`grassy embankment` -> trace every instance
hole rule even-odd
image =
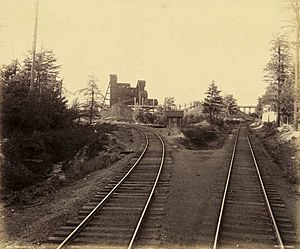
[[[48,134],[40,132],[30,137],[19,134],[13,139],[9,139],[4,143],[3,150],[5,158],[2,169],[2,183],[3,189],[2,198],[7,201],[7,205],[14,204],[25,204],[33,198],[46,195],[58,189],[63,186],[68,185],[94,171],[109,166],[122,158],[121,152],[125,149],[123,144],[118,143],[113,132],[120,132],[116,126],[112,125],[101,124],[93,127],[88,125],[78,126],[68,130],[52,131]],[[127,131],[124,131],[130,137],[131,133]],[[32,158],[32,155],[36,155],[36,159]],[[30,160],[27,159],[29,154],[31,156]]]
[[[288,183],[292,184],[296,184],[299,180],[298,169],[300,169],[300,162],[298,157],[299,151],[299,140],[293,137],[291,127],[288,126],[278,129],[272,124],[266,124],[260,129],[254,130],[253,132],[260,140],[271,157],[274,162],[282,169],[283,173],[283,177],[285,177]]]
[[[222,121],[216,120],[218,121],[212,121],[211,123],[205,122],[205,126],[197,125],[188,125],[182,129],[182,133],[186,136],[179,141],[185,148],[190,149],[196,150],[207,149],[216,149],[221,148],[224,143],[233,130],[238,124],[232,123],[226,123]]]

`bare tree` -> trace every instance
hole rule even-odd
[[[165,97],[164,103],[164,107],[165,111],[171,111],[176,109],[175,98],[173,97]]]

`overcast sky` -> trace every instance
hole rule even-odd
[[[150,97],[157,98],[162,101],[165,96],[174,96],[178,104],[195,100],[202,100],[211,81],[215,80],[223,94],[233,93],[240,104],[256,104],[258,96],[263,94],[265,87],[263,80],[263,69],[269,58],[270,41],[275,34],[281,31],[280,27],[286,24],[287,13],[283,8],[285,0],[106,0],[40,0],[38,32],[38,51],[42,47],[54,50],[62,69],[61,73],[67,89],[74,91],[85,87],[88,75],[93,74],[99,78],[101,89],[105,90],[111,73],[118,74],[119,82],[129,82],[135,86],[138,79],[145,79],[147,83],[146,87]],[[0,0],[0,64],[7,63],[14,57],[22,59],[31,48],[34,18],[34,0]]]

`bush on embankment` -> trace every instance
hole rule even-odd
[[[42,58],[50,59],[47,63],[35,73],[42,77],[37,77],[34,88],[30,88],[30,65],[28,64],[31,60],[27,58],[24,65],[20,66],[17,62],[6,66],[0,70],[1,104],[1,151],[3,155],[1,164],[1,189],[6,193],[13,191],[17,191],[45,180],[48,174],[53,168],[53,164],[63,161],[71,160],[78,151],[85,147],[86,149],[85,155],[87,159],[93,158],[100,151],[104,150],[109,140],[107,134],[114,130],[114,126],[106,124],[96,125],[78,125],[77,121],[79,114],[79,109],[68,107],[67,101],[63,96],[61,90],[55,87],[60,84],[58,68],[54,60],[47,51]]]
[[[290,184],[296,184],[298,180],[297,169],[297,155],[296,156],[297,150],[297,145],[298,147],[297,140],[294,138],[288,139],[284,139],[286,133],[291,132],[288,127],[280,132],[274,123],[264,124],[263,128],[253,132],[260,140],[271,157],[274,163],[276,163],[283,171],[283,175]]]
[[[195,147],[196,148],[202,148],[207,147],[210,142],[216,140],[218,136],[217,134],[209,130],[208,128],[192,127],[193,128],[188,128],[182,129],[183,134],[184,134]]]
[[[232,127],[231,125],[224,124],[224,122],[217,120],[206,126],[201,126],[190,125],[183,128],[182,131],[186,138],[181,141],[184,146],[189,149],[216,149],[221,147],[224,143],[228,135],[231,131]]]
[[[3,145],[3,153],[5,157],[4,163],[2,166],[2,183],[6,192],[19,190],[23,188],[39,182],[46,178],[47,174],[51,171],[54,163],[71,160],[79,150],[85,147],[85,155],[86,159],[90,159],[94,157],[105,148],[109,141],[107,133],[112,131],[115,128],[110,125],[102,124],[95,127],[87,125],[75,126],[68,129],[64,129],[44,131],[35,131],[28,133],[14,133],[14,136],[9,137]],[[85,173],[83,169],[81,173]]]

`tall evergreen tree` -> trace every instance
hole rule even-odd
[[[95,76],[91,75],[88,78],[88,84],[87,88],[81,89],[79,92],[84,94],[85,98],[85,102],[82,105],[82,115],[83,117],[87,117],[89,121],[89,124],[92,124],[93,120],[97,119],[95,118],[100,118],[101,103],[102,103],[104,97],[100,90],[98,86],[98,80]]]
[[[261,118],[262,117],[263,109],[262,96],[260,96],[259,98],[258,96],[257,103],[257,104],[255,108],[255,112],[257,115],[257,116]]]
[[[204,100],[203,107],[204,105],[204,112],[209,113],[209,116],[210,120],[216,115],[220,112],[223,106],[223,99],[221,95],[220,96],[221,90],[219,90],[217,85],[216,85],[214,81],[213,80],[211,84],[210,84],[208,89],[206,93],[207,95],[205,99]]]
[[[9,132],[17,129],[22,130],[37,130],[41,131],[57,127],[63,127],[67,126],[71,123],[73,118],[66,105],[67,101],[64,97],[60,96],[60,91],[58,91],[52,87],[46,87],[45,91],[29,92],[30,73],[27,62],[31,58],[26,58],[23,65],[15,62],[15,61],[4,67],[1,74],[3,79],[1,83],[1,88],[3,96],[2,110],[2,119],[4,130],[4,132]],[[39,70],[39,75],[52,75],[51,71],[57,62],[53,61],[51,63],[53,67],[49,68],[46,66]],[[39,81],[40,83],[46,86],[52,83],[52,77],[48,76]],[[56,80],[59,75],[56,73]]]
[[[232,94],[227,94],[229,95],[225,95],[223,101],[224,102],[224,106],[226,109],[226,113],[229,114],[236,114],[238,110],[237,101],[233,96]]]
[[[267,96],[270,100],[270,105],[275,107],[275,110],[277,114],[277,125],[280,126],[281,116],[282,114],[287,115],[292,115],[293,111],[289,109],[291,105],[293,105],[292,87],[293,83],[292,72],[291,60],[290,49],[288,41],[282,36],[278,36],[272,40],[271,44],[271,57],[265,68],[265,80],[268,84],[267,93],[266,91],[265,99]]]
[[[62,81],[59,75],[59,70],[61,66],[57,64],[57,60],[52,50],[43,49],[41,52],[37,53],[35,58],[34,77],[34,88],[39,92],[49,89],[57,91],[61,94],[62,85]],[[23,80],[29,85],[31,75],[31,71],[32,59],[28,56],[24,61],[24,66],[22,72]]]
[[[28,65],[30,58],[26,58],[24,63],[19,64],[16,60],[1,69],[1,79],[0,84],[2,97],[1,100],[1,121],[2,135],[7,139],[3,146],[3,153],[5,157],[1,182],[7,190],[16,190],[29,185],[36,181],[48,171],[51,167],[53,162],[63,159],[68,152],[67,146],[63,144],[70,135],[70,131],[74,126],[74,114],[72,110],[68,109],[65,99],[60,95],[58,90],[50,85],[59,78],[58,72],[53,76],[53,70],[56,66],[56,60],[51,60],[50,64],[37,69],[39,73],[39,80],[34,82],[39,82],[39,87],[35,88],[36,91],[30,91],[30,71]],[[39,91],[43,88],[43,91]]]

